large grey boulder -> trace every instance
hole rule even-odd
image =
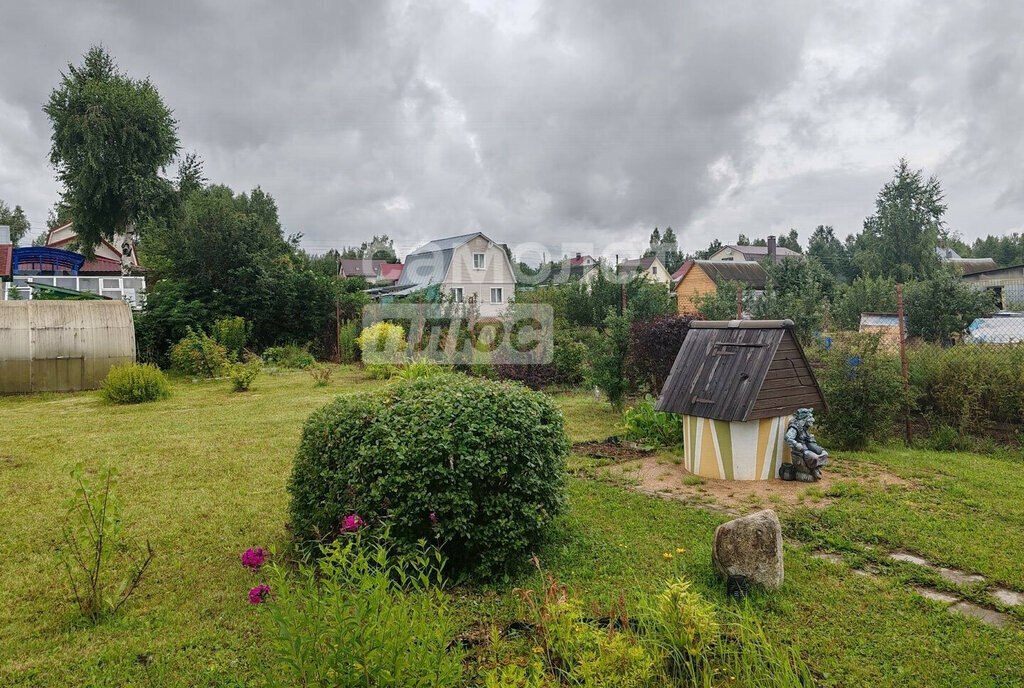
[[[778,589],[783,583],[784,575],[781,525],[775,511],[768,509],[721,524],[715,531],[712,558],[715,569],[722,577],[744,576],[749,584],[756,584],[768,589]]]

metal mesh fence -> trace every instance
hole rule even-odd
[[[931,337],[915,336],[923,327],[911,327],[901,308],[894,314],[862,314],[860,330],[881,334],[880,351],[901,355],[911,399],[909,434],[918,437],[936,435],[987,437],[999,443],[1019,444],[1024,438],[1024,279],[977,287],[990,291],[999,308],[998,312],[972,320],[964,330],[937,337],[935,331],[944,332],[946,328],[924,328],[932,330]],[[940,302],[932,310],[939,321],[949,316]]]

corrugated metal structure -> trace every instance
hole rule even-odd
[[[0,394],[65,391],[99,388],[113,365],[135,361],[135,337],[132,311],[127,302],[116,300],[78,301],[48,300],[0,302]]]
[[[792,321],[734,321],[693,321],[656,405],[656,410],[684,415],[684,466],[693,473],[714,479],[763,480],[776,477],[779,463],[790,461],[784,449],[784,435],[789,415],[801,407],[825,408],[824,397],[801,347],[792,330]]]

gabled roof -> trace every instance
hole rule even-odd
[[[563,261],[542,281],[537,285],[560,284],[582,279],[588,275],[592,271],[601,269],[601,264],[597,263],[585,265],[586,264],[577,265],[566,268],[566,262]]]
[[[403,270],[403,265],[400,263],[384,263],[378,266],[378,270],[379,278],[383,280],[396,281],[399,279]]]
[[[339,259],[339,273],[347,277],[360,276],[371,280],[376,278],[377,268],[386,261],[379,259]]]
[[[657,259],[655,256],[644,257],[646,258],[624,260],[619,263],[618,268],[620,270],[648,270]]]
[[[792,330],[792,321],[734,321],[695,321],[691,323],[656,406],[656,410],[727,421],[744,421],[788,415],[800,407],[825,407],[824,397],[801,347]]]
[[[431,241],[407,255],[401,275],[396,286],[406,288],[424,288],[434,284],[442,283],[447,275],[454,251],[474,238],[480,236],[490,241],[487,237],[479,232]]]
[[[751,261],[725,261],[691,260],[685,262],[673,276],[673,280],[681,280],[695,265],[718,285],[728,282],[739,282],[750,288],[759,290],[765,288],[767,281],[767,274],[764,269],[759,263]]]
[[[744,255],[745,260],[752,261],[758,261],[768,257],[768,246],[743,245],[727,245],[722,247],[731,249]],[[788,256],[799,256],[803,254],[784,247],[776,246],[776,255],[780,258]],[[720,252],[723,249],[719,249],[716,253]]]
[[[577,254],[577,256],[570,258],[569,261],[570,268],[581,266],[596,264],[597,261],[590,255],[583,255]]]
[[[893,313],[862,312],[860,318],[860,327],[899,327],[899,314]]]
[[[998,263],[992,258],[957,258],[945,260],[946,262],[958,268],[962,275],[967,275],[999,269]]]
[[[86,260],[79,270],[79,275],[121,275],[121,262],[96,256],[93,260]],[[145,269],[137,266],[133,268],[133,275],[143,271]]]
[[[53,234],[61,230],[68,229],[73,232],[73,222],[68,222],[64,224],[47,230],[45,246],[47,247],[60,248],[65,247],[77,238],[77,234],[58,240],[53,240]],[[120,259],[122,255],[122,250],[115,245],[119,236],[122,240],[125,235],[117,235],[114,242],[105,239],[101,239],[100,244],[107,247],[111,251]],[[130,258],[133,269],[143,269],[138,260],[138,255],[137,250],[133,250]],[[120,275],[120,261],[118,260],[118,266],[117,271]],[[94,272],[103,269],[98,266]],[[97,260],[110,260],[98,257]],[[133,245],[137,245],[137,240]],[[89,265],[90,261],[85,265]]]

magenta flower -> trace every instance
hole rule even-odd
[[[271,590],[269,586],[265,584],[260,584],[260,585],[251,589],[249,593],[249,600],[251,604],[256,605],[263,603],[271,595]]]
[[[341,528],[341,532],[355,532],[365,526],[365,521],[356,514],[349,514],[343,521]]]
[[[242,565],[255,571],[263,565],[266,557],[264,550],[261,548],[248,548],[242,555],[241,559]]]
[[[436,524],[437,520],[437,516],[436,516],[435,512],[430,512],[429,517],[430,521],[434,524]]]

